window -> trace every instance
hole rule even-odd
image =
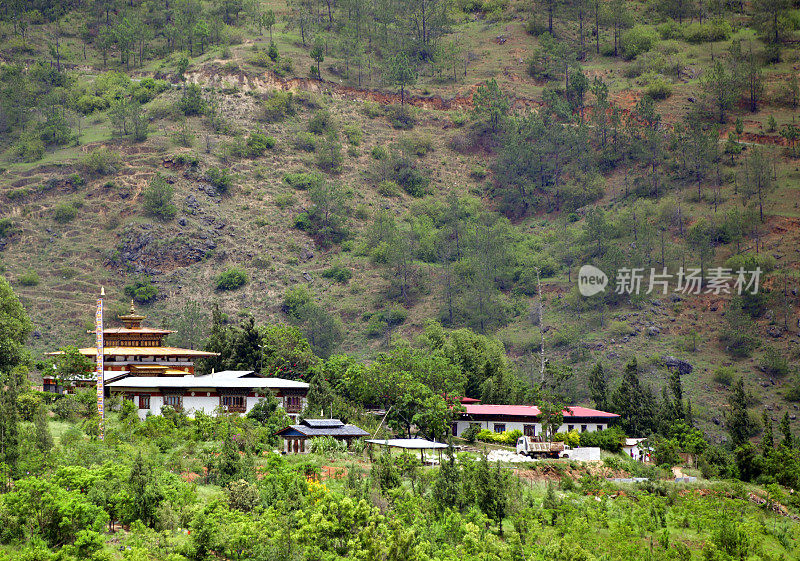
[[[497,433],[501,433],[505,431],[506,429],[506,425],[504,424],[495,423],[494,426],[494,432]]]
[[[172,407],[176,410],[182,409],[182,395],[165,395],[163,399],[163,405]]]
[[[148,394],[140,394],[139,397],[139,408],[142,409],[150,409],[150,395]]]
[[[246,412],[246,396],[242,395],[222,395],[220,398],[220,406],[224,409],[231,412]]]
[[[536,436],[536,425],[534,424],[525,424],[523,428],[523,432],[525,436],[534,437]]]
[[[584,424],[585,425],[581,425],[581,432],[586,432],[588,427],[588,426]]]
[[[569,424],[567,428],[568,431],[570,431],[574,430],[574,425],[570,424]]]
[[[133,401],[134,401],[134,395],[130,393],[124,393],[123,396],[124,400]]]
[[[287,412],[292,413],[299,413],[302,409],[302,397],[298,396],[287,396],[285,399],[285,408]]]

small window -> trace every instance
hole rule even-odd
[[[536,425],[534,424],[525,424],[523,428],[523,432],[525,436],[534,437],[536,436]]]
[[[148,394],[142,394],[140,395],[139,396],[139,408],[142,409],[150,409],[150,395]]]
[[[133,401],[134,401],[134,395],[130,393],[125,393],[123,396],[124,400]]]
[[[574,425],[570,424],[570,426],[569,424],[567,428],[568,430],[569,431],[575,430],[574,429]]]
[[[166,395],[163,399],[164,403],[162,404],[165,406],[170,406],[177,410],[182,409],[182,395]]]
[[[495,423],[494,426],[494,432],[496,433],[500,433],[505,432],[506,428],[506,425],[504,424]]]
[[[586,424],[582,425],[581,426],[581,432],[586,432],[588,427],[588,425],[584,425]]]
[[[222,408],[230,412],[246,412],[246,396],[240,395],[224,395],[220,397],[220,404]]]

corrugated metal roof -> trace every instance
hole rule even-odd
[[[103,353],[107,356],[111,355],[128,356],[161,356],[165,355],[174,356],[192,356],[196,357],[205,356],[218,356],[219,353],[215,353],[196,350],[170,347],[120,347],[106,346]],[[96,356],[97,352],[95,347],[78,349],[81,354],[91,356]]]
[[[534,417],[539,415],[540,411],[537,406],[519,405],[500,405],[478,404],[465,404],[466,415],[498,415],[528,417]],[[579,406],[565,408],[562,414],[566,417],[575,418],[614,418],[619,417],[619,415],[607,412],[601,411]]]
[[[377,439],[375,440],[366,440],[366,442],[391,447],[396,447],[406,449],[439,449],[448,448],[447,444],[431,441],[424,439],[385,439],[383,440]]]
[[[275,434],[282,435],[291,429],[307,437],[319,437],[323,436],[342,437],[357,437],[370,435],[369,433],[354,425],[347,424],[337,427],[323,427],[317,428],[304,425],[291,425]]]
[[[344,424],[341,420],[337,419],[306,419],[301,422],[310,427],[316,428],[329,427],[335,427],[344,426]]]

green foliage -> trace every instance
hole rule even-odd
[[[264,102],[264,117],[266,121],[273,122],[280,121],[287,117],[295,114],[294,100],[292,92],[276,91]]]
[[[247,273],[241,269],[233,267],[226,270],[219,274],[216,279],[215,282],[216,289],[224,291],[235,290],[245,285],[249,279]]]
[[[73,204],[61,203],[54,207],[52,214],[53,219],[60,224],[66,224],[77,218],[77,208]]]
[[[178,107],[183,114],[187,116],[200,115],[206,111],[206,102],[202,95],[202,92],[200,86],[196,84],[189,84],[184,88],[182,97],[178,103]]]
[[[760,362],[760,366],[763,371],[770,376],[783,377],[787,375],[789,371],[789,362],[774,346],[766,346]]]
[[[724,18],[713,18],[702,23],[696,22],[691,23],[684,27],[683,32],[683,36],[688,42],[697,44],[701,43],[727,40],[730,36],[732,32],[731,24]]]
[[[479,441],[505,445],[508,446],[515,446],[517,439],[522,436],[522,432],[518,430],[506,431],[499,433],[491,431],[487,429],[484,429],[477,433],[476,438]]]
[[[326,108],[318,111],[313,115],[308,124],[308,131],[317,135],[324,135],[330,132],[336,132],[336,124],[330,112]]]
[[[340,283],[345,284],[351,279],[353,274],[351,270],[340,265],[335,265],[327,269],[322,272],[322,277],[330,279]]]
[[[206,172],[206,176],[211,185],[217,189],[217,191],[223,194],[228,192],[234,181],[234,177],[227,168],[210,167]]]
[[[106,147],[101,147],[90,152],[80,160],[81,166],[87,174],[98,176],[110,175],[117,172],[121,163],[120,155]]]
[[[618,454],[621,450],[626,437],[625,433],[618,427],[611,427],[607,429],[595,431],[585,431],[580,433],[580,446],[594,447],[598,447],[606,451]]]
[[[318,185],[322,184],[324,181],[324,177],[318,173],[312,172],[298,172],[296,173],[288,173],[283,177],[284,182],[295,189],[304,190],[311,189]]]
[[[631,60],[653,48],[659,40],[659,34],[653,27],[646,25],[637,25],[622,33],[620,37],[620,47],[623,57],[628,60]]]
[[[150,277],[144,276],[125,286],[124,293],[130,298],[142,304],[148,304],[154,301],[158,296],[158,291],[157,287],[153,285]]]
[[[168,220],[174,217],[177,212],[177,207],[173,204],[174,188],[167,179],[159,173],[156,173],[149,182],[143,193],[143,204],[147,213],[163,220]]]
[[[256,157],[261,156],[266,153],[267,150],[274,148],[276,141],[274,137],[268,136],[262,133],[254,132],[249,135],[246,143],[247,151],[247,155],[250,157]]]
[[[22,286],[30,287],[38,285],[40,281],[39,274],[35,271],[29,268],[29,270],[20,275],[18,279],[18,283]]]
[[[0,219],[0,239],[11,237],[16,231],[14,223],[10,218],[5,217]]]

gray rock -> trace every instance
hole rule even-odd
[[[658,327],[652,326],[647,329],[647,332],[648,336],[654,337],[660,334],[661,330]]]
[[[178,224],[181,226],[185,226],[187,225],[187,221],[185,217],[182,217],[178,219]]]

